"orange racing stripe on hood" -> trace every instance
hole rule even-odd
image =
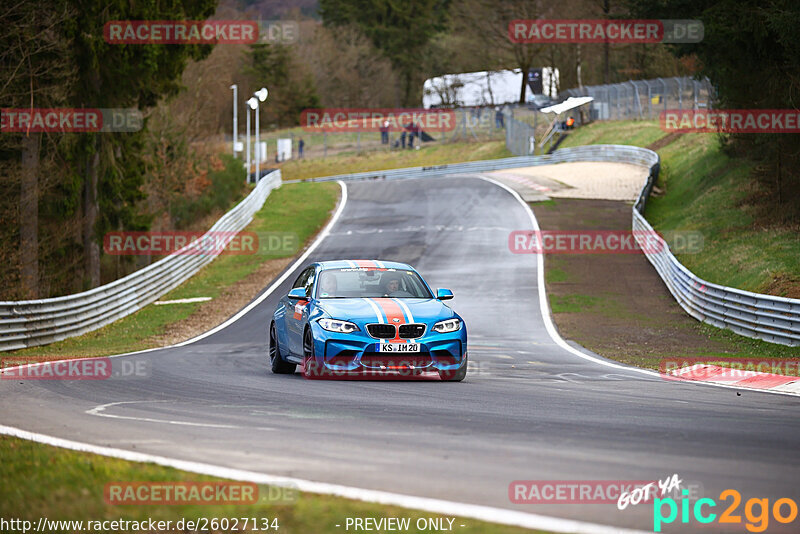
[[[387,323],[396,327],[396,333],[395,338],[390,340],[390,342],[403,342],[404,340],[399,337],[399,330],[397,329],[400,325],[408,323],[400,306],[391,298],[374,298],[373,301],[376,302],[384,313],[387,319]]]

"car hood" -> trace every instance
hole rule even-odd
[[[346,320],[361,324],[377,322],[377,314],[370,301],[381,311],[384,318],[389,311],[391,317],[394,310],[401,310],[405,321],[409,321],[402,303],[410,311],[414,322],[421,322],[428,323],[454,317],[455,313],[447,306],[437,299],[398,299],[376,298],[371,299],[357,298],[345,298],[343,299],[323,299],[318,302],[319,307],[331,318]]]

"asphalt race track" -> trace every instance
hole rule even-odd
[[[471,369],[463,384],[437,381],[308,381],[299,376],[273,375],[268,371],[266,345],[268,318],[296,275],[237,322],[193,344],[124,357],[146,363],[149,377],[90,381],[0,381],[0,423],[61,438],[146,453],[311,480],[482,505],[652,531],[652,506],[641,505],[619,512],[614,505],[517,505],[509,501],[508,486],[514,480],[659,480],[675,473],[702,488],[703,495],[718,500],[721,490],[735,488],[746,498],[798,498],[800,435],[799,398],[667,381],[632,369],[615,368],[579,357],[558,345],[546,331],[538,296],[536,255],[514,255],[508,251],[508,232],[532,228],[527,211],[506,189],[472,176],[455,177],[348,184],[348,202],[330,234],[312,254],[311,259],[386,259],[412,263],[434,287],[450,287],[456,296],[451,305],[468,321]],[[697,531],[674,525],[666,531]],[[743,525],[731,525],[731,531],[744,532]],[[782,531],[772,519],[769,531]]]

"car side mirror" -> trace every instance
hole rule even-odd
[[[439,288],[441,289],[437,289],[436,299],[440,300],[448,300],[454,298],[454,296],[451,290],[447,289]]]
[[[305,288],[295,288],[290,290],[288,294],[288,298],[292,300],[305,300],[309,297],[307,297]]]

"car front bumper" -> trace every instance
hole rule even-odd
[[[324,330],[317,323],[312,323],[312,332],[315,343],[316,367],[319,371],[334,375],[341,373],[348,374],[370,372],[389,372],[414,374],[429,371],[441,371],[456,370],[462,366],[467,354],[467,332],[463,320],[461,328],[454,332],[444,334],[433,332],[429,326],[424,336],[414,339],[402,340],[403,343],[419,343],[421,352],[404,352],[390,353],[378,351],[382,340],[371,337],[364,330],[348,334],[342,334]]]

